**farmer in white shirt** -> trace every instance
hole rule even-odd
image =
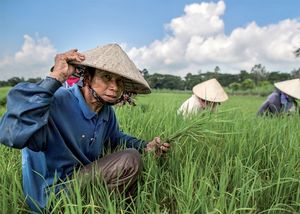
[[[208,80],[198,84],[198,85],[194,86],[192,90],[193,91],[193,95],[183,103],[176,113],[181,114],[184,116],[187,116],[196,114],[200,112],[205,109],[209,109],[213,111],[215,110],[216,106],[222,102],[226,101],[228,98],[228,96],[218,81],[214,78],[209,80]]]

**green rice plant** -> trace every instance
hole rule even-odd
[[[190,97],[189,93],[160,92],[137,97],[137,107],[127,106],[115,108],[120,127],[124,132],[149,141],[158,136],[165,140],[171,140],[171,151],[165,157],[156,158],[151,154],[144,154],[142,158],[144,167],[138,183],[137,193],[134,197],[129,198],[122,194],[110,193],[100,181],[83,187],[75,180],[70,180],[70,189],[67,194],[63,192],[59,195],[51,195],[47,209],[47,213],[219,213],[248,213],[300,213],[300,164],[299,160],[300,154],[300,130],[299,115],[294,115],[268,118],[256,117],[256,113],[263,101],[264,97],[252,96],[231,96],[228,101],[219,106],[218,111],[214,114],[203,113],[193,118],[185,119],[177,115],[177,110],[184,100]],[[24,201],[24,196],[22,192],[20,151],[0,146],[0,168],[1,172],[0,183],[0,213],[31,213]]]

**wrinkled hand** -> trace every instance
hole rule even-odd
[[[160,156],[165,153],[168,152],[171,147],[169,143],[165,142],[164,142],[159,138],[161,137],[155,137],[153,140],[148,143],[145,149],[146,152],[155,152],[157,156]]]
[[[75,68],[73,65],[69,64],[68,63],[68,62],[72,61],[79,62],[83,62],[81,61],[85,60],[85,56],[83,54],[79,53],[77,49],[72,49],[69,51],[61,54],[57,54],[55,58],[55,64],[53,70],[49,75],[49,76],[54,78],[63,83],[75,72]]]

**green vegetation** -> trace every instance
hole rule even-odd
[[[266,97],[272,93],[275,89],[274,85],[273,85],[269,83],[262,85],[258,87],[244,87],[243,89],[242,84],[240,87],[236,88],[235,87],[239,84],[237,83],[233,83],[227,88],[225,88],[226,92],[230,94],[231,95],[250,95],[261,96]]]
[[[0,87],[0,115],[2,115],[4,113],[6,104],[6,96],[11,87]]]
[[[202,72],[200,69],[197,74],[187,73],[182,79],[178,76],[174,75],[155,73],[151,75],[147,69],[141,71],[151,88],[158,89],[186,90],[191,90],[196,84],[208,80],[212,78],[216,78],[220,83],[224,87],[229,87],[231,91],[239,93],[246,91],[245,94],[251,93],[252,95],[258,95],[254,90],[253,94],[250,92],[256,87],[264,87],[267,85],[273,86],[273,83],[296,78],[300,78],[300,68],[291,70],[290,72],[273,71],[269,71],[261,64],[257,64],[252,67],[250,71],[242,70],[237,74],[230,74],[222,71],[217,65],[213,71]]]
[[[0,99],[4,98],[4,96],[5,98],[7,94],[11,87],[0,87]]]
[[[121,128],[126,132],[141,138],[150,140],[155,136],[159,135],[166,139],[170,138],[180,132],[185,133],[171,142],[173,147],[171,152],[165,157],[156,160],[152,154],[143,155],[144,169],[138,185],[137,196],[133,198],[127,198],[117,193],[108,193],[100,181],[80,188],[78,182],[70,181],[73,191],[68,194],[62,193],[60,197],[51,196],[50,203],[53,213],[221,213],[300,213],[300,148],[299,115],[271,118],[258,118],[254,115],[265,98],[250,96],[234,96],[227,102],[219,107],[218,113],[213,114],[205,113],[191,119],[184,119],[176,114],[178,108],[184,100],[190,97],[189,93],[156,92],[149,95],[137,96],[137,107],[130,106],[116,107],[116,111]],[[0,207],[1,213],[29,213],[22,194],[21,169],[21,151],[0,146],[1,155],[0,160],[1,171],[0,184]],[[190,125],[191,130],[183,130]],[[193,124],[202,124],[196,128]]]
[[[238,94],[264,95],[266,94],[257,93],[255,90],[256,87],[263,88],[267,85],[273,87],[273,83],[296,78],[300,78],[300,68],[296,68],[291,71],[271,71],[267,70],[265,66],[261,64],[257,64],[252,67],[250,71],[242,70],[238,74],[233,74],[227,73],[218,66],[215,67],[213,71],[209,71],[203,72],[200,69],[195,75],[195,70],[192,75],[192,73],[187,73],[184,77],[173,75],[168,74],[152,73],[153,71],[150,73],[146,68],[140,71],[152,89],[156,89],[183,90],[190,90],[197,84],[204,81],[208,80],[212,78],[216,78],[220,83],[224,87],[228,87],[231,92]],[[5,81],[0,81],[0,87],[9,86],[13,86],[21,82],[31,82],[33,83],[38,82],[42,79],[40,77],[36,78],[30,78],[25,80],[23,77],[13,77]]]

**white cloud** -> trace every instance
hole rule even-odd
[[[254,21],[245,27],[235,28],[230,35],[225,35],[224,30],[224,23],[221,17],[225,11],[225,4],[223,0],[216,3],[203,3],[187,5],[184,10],[184,15],[173,19],[166,26],[169,33],[166,37],[161,40],[157,40],[147,46],[139,48],[134,47],[127,52],[140,69],[147,68],[151,72],[166,73],[184,76],[188,72],[194,73],[201,69],[203,71],[212,70],[218,65],[224,73],[237,73],[241,70],[249,70],[256,64],[261,63],[270,71],[278,70],[288,72],[300,66],[298,58],[295,58],[292,52],[295,48],[300,46],[300,24],[299,20],[289,19],[283,20],[278,23],[265,26],[258,26]]]
[[[300,59],[293,56],[293,50],[300,46],[300,21],[295,19],[288,19],[265,26],[258,26],[254,21],[246,26],[234,29],[229,35],[225,35],[224,30],[225,25],[222,17],[225,12],[226,6],[224,1],[221,0],[216,3],[196,3],[185,6],[183,15],[175,18],[165,25],[167,34],[163,39],[154,41],[150,44],[142,47],[134,47],[127,51],[129,55],[140,69],[147,68],[150,72],[167,73],[176,75],[185,76],[187,72],[196,73],[201,69],[204,72],[208,70],[213,70],[216,66],[220,67],[222,72],[229,73],[237,73],[241,70],[245,70],[249,71],[255,64],[261,63],[270,71],[281,71],[288,72],[295,68],[300,68]],[[45,37],[24,35],[24,43],[20,50],[14,54],[0,58],[0,79],[7,79],[15,76],[27,78],[34,77],[43,77],[48,73],[49,69],[53,64],[56,51],[49,39]],[[121,44],[122,48],[129,49],[125,44]]]
[[[223,1],[221,1],[216,4],[212,3],[208,3],[196,4],[196,3],[186,6],[184,10],[186,14],[182,17],[174,18],[168,26],[173,31],[176,38],[184,39],[188,39],[195,35],[199,35],[208,36],[216,34],[222,32],[224,27],[224,24],[220,17],[224,12],[225,8],[225,5]]]
[[[47,37],[40,37],[36,34],[36,38],[33,38],[28,35],[24,35],[24,43],[20,51],[19,51],[13,55],[5,56],[0,59],[0,72],[1,74],[0,79],[6,80],[12,77],[24,77],[25,79],[39,77],[43,77],[48,74],[50,68],[54,62],[54,58],[56,51]]]

